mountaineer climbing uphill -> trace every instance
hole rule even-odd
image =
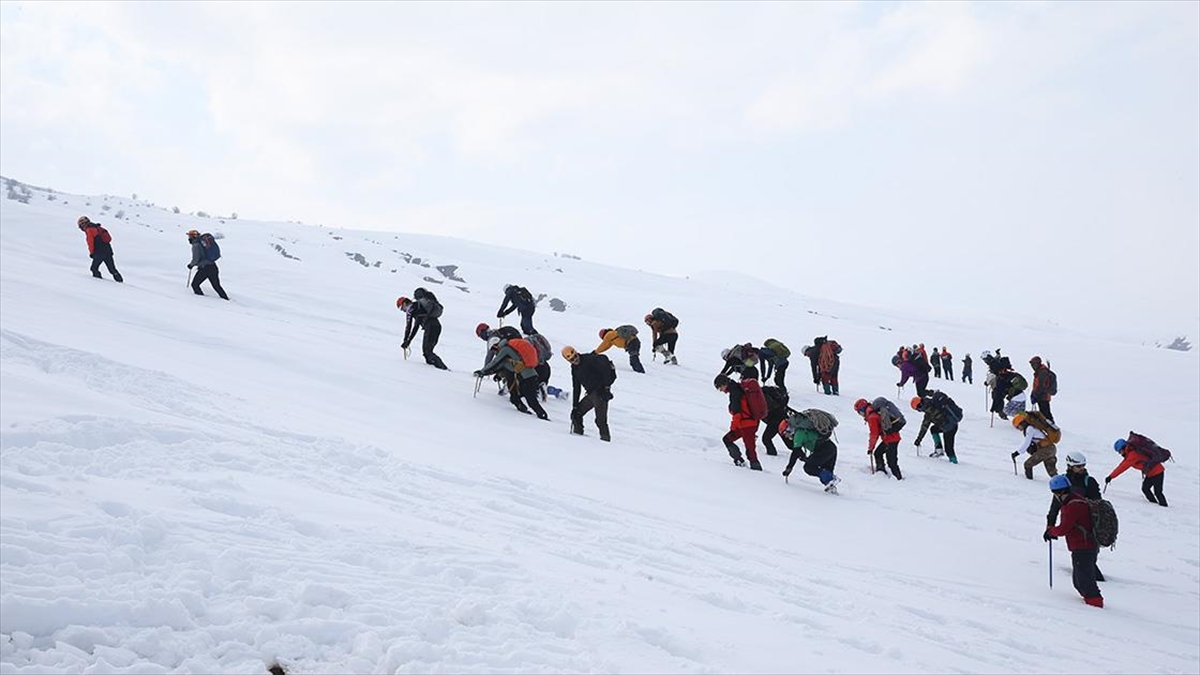
[[[779,429],[780,435],[792,449],[788,463],[782,474],[787,480],[798,460],[803,462],[803,471],[808,475],[817,477],[828,493],[838,494],[837,485],[842,481],[834,472],[837,460],[837,446],[830,437],[837,424],[836,418],[827,412],[817,409],[809,409],[792,413],[781,423]]]
[[[413,293],[415,301],[403,296],[397,299],[396,306],[406,314],[406,322],[403,340],[401,346],[406,353],[418,330],[423,330],[422,354],[426,363],[442,370],[448,369],[440,357],[434,352],[442,330],[440,320],[443,311],[443,307],[434,294],[423,288],[416,288]]]

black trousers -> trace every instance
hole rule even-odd
[[[200,284],[206,280],[210,281],[212,287],[222,299],[229,300],[228,296],[221,286],[219,278],[219,269],[216,263],[211,263],[198,267],[193,279],[191,286],[195,294],[200,295],[204,295],[200,288]]]
[[[1144,495],[1149,501],[1157,503],[1165,508],[1168,504],[1163,492],[1163,485],[1165,472],[1156,475],[1145,477],[1142,486],[1142,491]]]
[[[1039,412],[1052,422],[1054,421],[1049,400],[1043,400],[1032,396],[1032,401],[1037,407]]]
[[[772,441],[778,434],[778,426],[786,416],[786,407],[773,411],[769,411],[768,415],[764,421],[765,429],[761,439],[768,455],[777,455],[777,451]]]
[[[608,410],[608,399],[607,392],[602,391],[588,392],[577,404],[571,414],[572,432],[578,434],[583,435],[583,426],[582,419],[584,415],[591,411],[595,410],[595,422],[602,441],[610,441],[610,433],[607,416]]]
[[[90,269],[93,276],[97,278],[103,278],[99,271],[101,264],[105,265],[108,271],[115,281],[119,282],[123,282],[122,276],[117,269],[113,260],[113,255],[111,251],[105,252],[98,252],[92,256],[92,263]]]
[[[776,387],[786,390],[785,381],[785,377],[789,362],[785,359],[781,359],[776,362],[776,368],[774,378],[774,383]]]
[[[531,377],[523,377],[517,376],[519,390],[522,397],[528,405],[540,419],[548,419],[548,415],[538,400],[538,379],[536,375]]]
[[[885,459],[892,476],[898,479],[902,479],[902,474],[898,464],[898,442],[892,442],[890,443],[879,443],[873,452],[876,471],[883,471]]]
[[[1087,549],[1071,551],[1072,565],[1072,580],[1075,588],[1083,598],[1100,597],[1100,591],[1096,580],[1098,549]]]
[[[668,350],[672,355],[675,351],[678,335],[675,331],[668,333],[661,333],[658,339],[654,341],[652,348],[657,348],[665,344]]]
[[[434,349],[439,341],[442,328],[439,320],[435,318],[426,318],[423,323],[423,328],[422,353],[426,363],[446,371],[447,367],[439,356],[434,353]]]
[[[626,343],[626,350],[629,356],[629,360],[632,370],[639,373],[644,373],[645,369],[640,360],[640,352],[641,344],[639,339],[635,337]]]

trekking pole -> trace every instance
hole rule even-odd
[[[193,272],[191,267],[189,267],[188,270],[188,275],[187,282],[185,286],[185,288],[186,288],[190,287],[190,283],[192,275],[192,271]]]
[[[992,428],[994,427],[994,423],[995,415],[994,410],[991,414],[990,418],[989,427]]]
[[[405,360],[408,360],[410,352],[410,348],[408,347],[404,347],[403,350],[403,355]]]
[[[1016,457],[1012,457],[1012,461],[1014,470],[1014,476],[1018,476],[1019,475],[1017,470],[1016,461]]]
[[[1048,564],[1049,586],[1052,590],[1053,587],[1053,568],[1052,563],[1053,553],[1053,541],[1048,541]]]
[[[476,383],[475,385],[473,398],[477,397],[478,394],[481,388],[482,376],[478,376],[476,379]]]

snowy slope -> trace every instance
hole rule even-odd
[[[1195,441],[1200,371],[1196,354],[1133,347],[1031,320],[1028,326],[996,324],[985,317],[906,316],[768,289],[757,293],[743,275],[679,279],[443,238],[332,230],[296,224],[196,219],[124,199],[36,193],[29,204],[0,201],[0,667],[1,672],[261,672],[276,661],[290,672],[1193,672],[1200,670],[1200,475]],[[1175,452],[1166,480],[1169,510],[1145,502],[1133,471],[1107,490],[1122,519],[1118,548],[1101,553],[1106,609],[1086,608],[1071,587],[1069,557],[1061,541],[1054,545],[1054,588],[1047,588],[1046,481],[1014,477],[1008,455],[1020,439],[1006,423],[989,428],[978,352],[999,346],[1020,365],[1036,352],[1051,361],[1061,380],[1054,411],[1067,432],[1062,450],[1083,449],[1100,479],[1118,462],[1111,441],[1137,428]],[[679,368],[646,361],[647,375],[633,374],[619,351],[612,444],[567,435],[567,403],[549,401],[550,423],[519,414],[488,386],[471,396],[484,348],[472,328],[493,319],[504,283],[519,283],[568,303],[566,313],[540,307],[534,322],[553,344],[593,348],[598,328],[634,322],[656,305],[680,316]],[[724,396],[711,388],[721,347],[776,336],[795,349],[826,333],[844,345],[841,397],[815,394],[802,358],[789,373],[794,408],[823,407],[839,416],[841,496],[826,495],[809,476],[781,479],[785,457],[764,457],[764,473],[733,468],[718,439],[728,427]],[[903,483],[867,473],[865,428],[849,408],[855,397],[897,394],[890,356],[900,344],[921,341],[976,358],[976,386],[938,381],[966,410],[957,466],[914,455],[915,423],[900,447]],[[446,304],[440,352],[451,373],[402,358],[395,298],[422,284]],[[223,233],[222,278],[232,303],[185,290],[189,227]],[[125,284],[90,279],[84,239],[73,222],[83,212],[109,227]],[[568,368],[556,356],[554,384],[569,387]],[[126,221],[104,217],[102,203],[127,211]],[[440,265],[457,265],[458,283],[441,275]]]

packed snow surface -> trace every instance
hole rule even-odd
[[[887,271],[855,270],[853,250],[844,252],[847,274],[879,274],[879,308],[849,306],[759,285],[744,274],[708,273],[690,280],[597,265],[581,260],[442,238],[187,216],[128,199],[35,192],[29,204],[0,203],[0,670],[4,673],[257,673],[276,663],[291,673],[528,672],[923,672],[1192,673],[1200,672],[1200,475],[1197,470],[1198,355],[1115,342],[1052,324],[1033,287],[1013,294],[1029,308],[1026,324],[939,312],[936,257]],[[1136,429],[1174,451],[1165,480],[1169,509],[1145,501],[1136,470],[1117,478],[1106,491],[1122,519],[1117,549],[1100,554],[1106,608],[1087,608],[1072,587],[1065,543],[1041,541],[1050,494],[1041,467],[1032,482],[1012,472],[1019,432],[986,412],[981,351],[1000,347],[1025,374],[1034,353],[1048,360],[1060,378],[1053,411],[1066,433],[1058,455],[1081,449],[1100,480],[1119,462],[1112,441]],[[677,367],[642,354],[648,373],[633,374],[622,351],[609,351],[617,366],[611,443],[600,443],[589,415],[584,438],[567,434],[569,402],[548,400],[549,423],[518,413],[488,380],[472,395],[485,346],[473,333],[478,322],[492,323],[506,282],[546,295],[533,320],[554,345],[593,349],[599,328],[631,324],[658,305],[681,318]],[[726,397],[711,386],[724,346],[780,338],[796,353],[788,377],[794,408],[820,407],[838,416],[840,496],[799,471],[784,482],[785,456],[764,456],[762,473],[734,467],[719,440],[729,425]],[[957,375],[968,351],[975,360],[975,385],[933,379],[966,410],[955,466],[912,447],[919,423],[889,361],[899,344],[950,347]],[[868,472],[866,430],[850,404],[880,395],[894,398],[909,415],[901,446],[902,482]],[[439,353],[451,369],[442,373],[398,348],[404,320],[394,301],[421,285],[446,306]],[[190,251],[183,232],[193,227],[222,236],[221,276],[231,302],[185,288]],[[840,397],[816,393],[801,349],[822,334],[843,345]],[[125,284],[90,278],[80,213],[108,227]],[[930,305],[922,317],[887,310],[895,293],[924,293]],[[557,355],[551,384],[570,389],[569,370]]]

